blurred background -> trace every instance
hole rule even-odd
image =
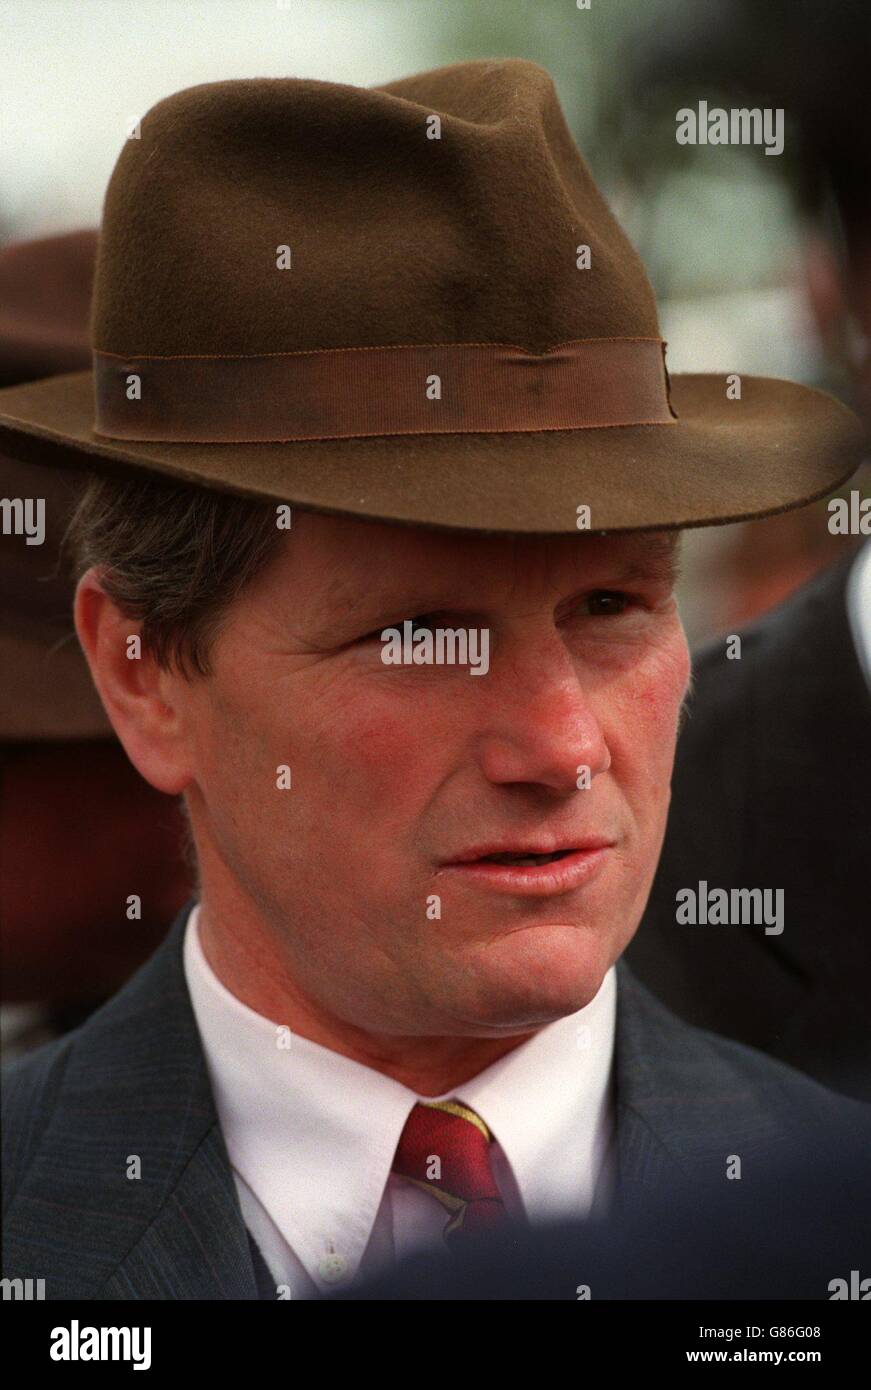
[[[826,388],[866,414],[871,304],[869,117],[867,111],[870,13],[866,0],[589,0],[400,0],[41,0],[0,0],[0,385],[88,365],[87,311],[93,248],[105,188],[130,124],[163,97],[188,85],[242,76],[298,76],[370,86],[436,66],[474,58],[517,56],[537,61],[553,75],[573,135],[646,264],[659,301],[670,370],[777,375]],[[98,712],[83,712],[77,724],[16,725],[13,708],[0,758],[0,894],[6,963],[2,1018],[8,1045],[28,1045],[90,1010],[148,952],[190,889],[185,862],[169,848],[179,838],[176,813],[119,766]],[[825,501],[769,520],[686,533],[680,601],[692,643],[736,630],[861,544],[861,536],[832,535]],[[711,105],[784,107],[785,151],[772,157],[760,146],[678,145],[674,115],[702,99]],[[111,907],[131,877],[128,865],[112,885],[110,867],[130,853],[129,839],[148,816],[157,824],[151,846],[139,845],[138,873],[163,875],[164,895],[121,947]],[[53,1020],[38,1006],[45,943],[34,953],[32,923],[55,914],[59,936],[69,937],[71,921],[107,920],[83,975],[80,950],[58,944],[64,966],[53,984]],[[70,871],[39,906],[36,860],[72,826],[102,845],[106,875],[102,891],[80,881],[81,843],[57,854]],[[40,600],[62,648],[70,627],[62,576],[52,568],[56,554],[29,555],[43,582]],[[29,641],[16,598],[25,583],[3,537],[6,623],[16,642]],[[21,710],[30,702],[6,660],[7,704]],[[22,244],[59,237],[37,267],[30,264]],[[106,804],[109,791],[130,817],[86,815],[82,808]],[[842,491],[870,493],[867,463]]]

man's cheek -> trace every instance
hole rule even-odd
[[[214,806],[225,806],[230,812],[256,798],[273,762],[269,742],[257,738],[251,721],[246,735],[242,718],[231,714],[228,718],[222,708],[201,721],[197,731],[196,763],[198,780],[208,801]]]
[[[612,773],[620,782],[640,824],[649,826],[652,834],[658,835],[667,815],[676,744],[677,721],[683,685],[674,682],[670,689],[658,681],[638,685],[630,696],[614,707],[609,718],[606,736],[611,754]]]
[[[637,672],[629,691],[627,717],[635,717],[638,721],[640,735],[656,742],[658,752],[671,754],[676,736],[680,709],[687,687],[690,669],[689,656],[685,642],[681,641],[655,653],[642,669]]]
[[[435,763],[441,746],[432,725],[419,712],[380,707],[373,699],[365,711],[358,707],[335,723],[330,740],[319,739],[307,768],[315,783],[307,826],[318,854],[324,854],[324,869],[336,894],[350,893],[359,908],[364,902],[382,904],[385,912],[397,894],[404,894],[415,877],[415,831],[440,779]],[[321,841],[325,823],[338,827],[338,838],[344,841],[343,860],[338,870],[333,857],[335,838],[330,834],[328,846]]]
[[[389,700],[379,693],[362,699],[354,710],[345,708],[343,717],[335,718],[329,752],[337,767],[346,769],[350,778],[357,777],[370,786],[393,790],[400,797],[404,788],[424,776],[428,765],[446,745],[448,729],[435,708],[420,701]]]
[[[647,761],[672,765],[677,735],[680,697],[665,691],[659,685],[640,690],[634,702],[634,721],[637,739],[647,748]]]

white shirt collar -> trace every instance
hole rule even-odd
[[[319,1263],[335,1242],[354,1270],[363,1256],[382,1202],[400,1135],[412,1107],[421,1097],[399,1082],[294,1033],[287,1048],[277,1045],[281,1027],[246,1006],[222,984],[208,964],[198,939],[196,906],[187,921],[184,944],[184,969],[203,1046],[221,1127],[232,1165],[259,1200],[311,1277],[317,1282]],[[616,982],[613,967],[589,1006],[553,1023],[450,1094],[479,1112],[501,1146],[530,1217],[566,1209],[566,1184],[571,1190],[569,1208],[579,1199],[588,1206],[609,1137],[609,1087],[614,1041]]]

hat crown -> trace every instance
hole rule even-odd
[[[551,76],[534,62],[510,59],[459,64],[367,89],[306,78],[236,80],[190,87],[159,102],[142,118],[140,138],[128,139],[116,164],[105,199],[92,316],[94,347],[121,355],[260,354],[411,343],[502,342],[541,352],[559,342],[596,337],[658,337],[655,300],[639,258],[602,197],[568,130]],[[578,246],[590,246],[589,268],[578,268]]]

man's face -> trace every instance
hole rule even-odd
[[[664,834],[678,716],[689,673],[688,651],[672,593],[671,539],[661,536],[469,537],[297,512],[278,556],[233,604],[212,652],[213,674],[181,692],[191,778],[187,793],[201,861],[204,904],[214,913],[255,924],[277,941],[295,983],[319,1008],[357,1027],[382,1033],[506,1036],[541,1025],[585,1006],[633,935],[645,905]],[[489,671],[472,676],[468,665],[387,665],[380,633],[406,619],[419,626],[489,629]],[[467,862],[495,851],[574,851],[548,867]],[[276,786],[282,764],[291,768],[290,789]]]

